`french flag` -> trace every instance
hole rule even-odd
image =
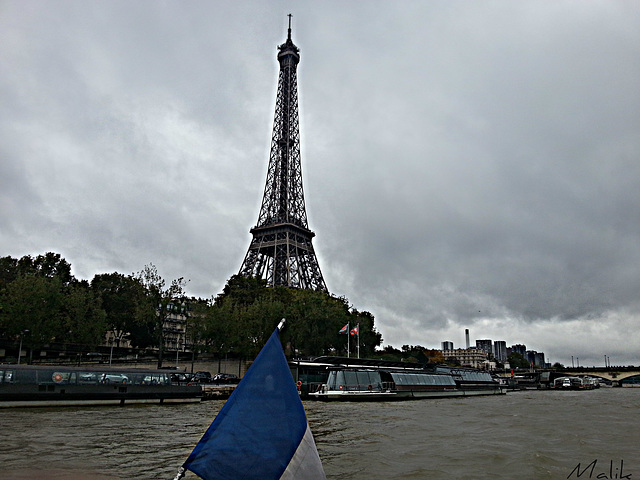
[[[343,327],[342,327],[338,333],[343,334],[349,333],[348,332],[349,328],[349,324],[348,324]]]
[[[230,480],[242,479],[247,480],[326,480],[325,475],[297,388],[283,352],[278,327],[256,358],[254,362],[183,465],[180,471],[189,470],[205,480],[223,479]]]

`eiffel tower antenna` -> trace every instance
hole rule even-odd
[[[287,41],[278,47],[277,57],[280,66],[270,156],[262,203],[256,226],[249,230],[253,237],[239,273],[247,277],[251,276],[265,279],[269,286],[284,286],[321,291],[327,290],[312,244],[312,239],[315,235],[308,226],[302,182],[297,85],[297,66],[300,60],[299,49],[291,40],[291,13],[290,15]]]

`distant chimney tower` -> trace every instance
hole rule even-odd
[[[469,330],[470,329],[465,329],[466,348],[467,349],[471,348],[470,347]]]

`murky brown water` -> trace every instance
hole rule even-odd
[[[575,392],[537,391],[510,393],[504,396],[412,401],[397,403],[330,403],[306,402],[305,407],[328,479],[537,479],[596,478],[598,474],[640,479],[640,389],[625,388]],[[0,410],[0,479],[171,479],[222,406],[222,402],[206,402],[194,405]],[[579,463],[582,471],[595,460],[596,464],[578,477],[573,470]]]

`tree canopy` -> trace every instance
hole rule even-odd
[[[219,356],[254,357],[283,317],[288,320],[281,337],[285,351],[291,356],[346,355],[348,342],[353,353],[359,344],[361,356],[371,356],[382,341],[381,334],[375,330],[375,318],[370,312],[354,309],[347,299],[316,291],[267,286],[264,280],[236,275],[229,279],[221,293],[209,299],[187,298],[185,291],[186,282],[182,277],[166,283],[153,264],[146,265],[138,274],[104,273],[95,275],[91,282],[76,279],[71,272],[71,265],[58,254],[50,252],[36,257],[26,256],[19,259],[0,257],[0,340],[18,341],[21,337],[32,349],[53,343],[80,344],[92,349],[104,343],[108,332],[113,340],[127,339],[134,348],[154,348],[158,353],[158,364],[162,364],[165,341],[165,321],[174,313],[185,319],[186,334],[194,350],[211,352]],[[338,332],[348,324],[352,330],[358,325],[359,335],[343,335]]]

